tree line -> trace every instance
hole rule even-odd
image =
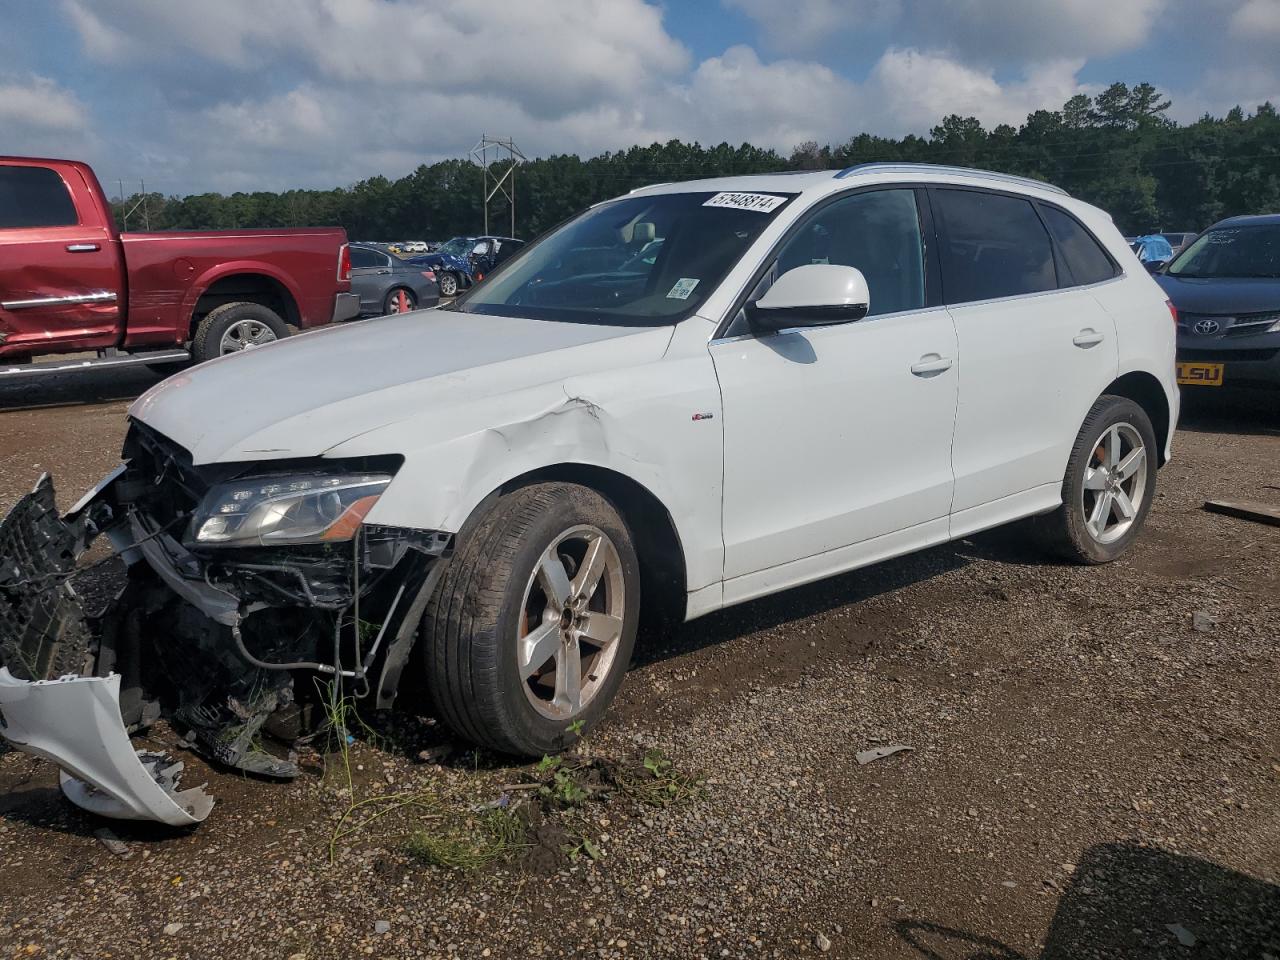
[[[1058,110],[1035,110],[1019,128],[1004,123],[988,130],[974,117],[948,116],[925,137],[911,135],[897,139],[861,133],[840,144],[802,143],[787,156],[747,144],[708,146],[674,140],[595,156],[555,155],[520,163],[516,171],[517,235],[529,239],[595,202],[653,183],[780,170],[839,168],[871,161],[920,162],[969,166],[1025,175],[1049,181],[1106,210],[1125,234],[1201,228],[1225,216],[1280,211],[1280,116],[1269,101],[1248,114],[1238,106],[1220,118],[1207,115],[1191,124],[1179,124],[1166,117],[1171,102],[1149,83],[1115,84],[1096,96],[1075,95]],[[347,188],[175,196],[152,193],[115,202],[117,221],[137,230],[143,225],[143,206],[151,230],[341,225],[352,239],[381,240],[436,239],[481,232],[483,226],[482,169],[467,160],[453,159],[422,166],[398,180],[375,176]],[[509,232],[509,208],[490,204],[490,232]]]

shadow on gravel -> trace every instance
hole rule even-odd
[[[658,625],[642,625],[631,664],[633,669],[823,613],[873,598],[967,565],[970,561],[952,544],[877,564],[855,571],[794,588],[702,617],[692,623],[664,628]]]
[[[1280,436],[1280,391],[1219,388],[1191,388],[1182,392],[1182,405],[1178,428],[1182,430],[1199,433],[1271,436]]]
[[[723,610],[673,628],[642,624],[632,662],[633,669],[720,643],[855,604],[970,565],[974,560],[986,559],[1019,566],[1053,566],[1059,563],[1040,550],[1020,525],[1013,524],[958,541],[886,561]]]
[[[1090,849],[1061,898],[1041,953],[1034,959],[993,938],[921,920],[900,920],[893,926],[916,956],[930,960],[1078,960],[1085,957],[1122,957],[1128,960],[1153,960],[1186,956],[1257,958],[1280,955],[1280,887],[1195,857],[1175,855],[1126,843],[1101,844]]]
[[[78,373],[0,378],[0,412],[11,410],[31,410],[46,407],[110,402],[135,398],[164,377],[145,367],[125,367]]]

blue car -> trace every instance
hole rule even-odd
[[[513,238],[490,236],[474,237],[454,237],[433,253],[408,258],[409,262],[433,270],[437,278],[441,297],[451,297],[471,286],[523,248],[526,242]]]
[[[1208,386],[1237,385],[1280,387],[1280,214],[1234,217],[1215,224],[1197,238],[1155,278],[1176,308],[1178,324],[1177,351],[1179,383]]]
[[[435,273],[441,297],[452,297],[474,283],[470,254],[477,241],[475,237],[454,237],[442,245],[434,252],[407,258],[408,262],[430,269]]]
[[[1137,237],[1131,242],[1131,246],[1140,261],[1148,265],[1161,265],[1173,259],[1174,251],[1170,241],[1161,234],[1151,234]]]

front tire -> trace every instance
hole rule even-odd
[[[440,719],[462,738],[502,753],[533,757],[563,751],[600,720],[622,682],[634,648],[640,601],[639,567],[630,532],[614,507],[598,492],[573,484],[544,482],[504,494],[484,516],[460,534],[460,550],[450,560],[423,618],[421,640],[428,690]]]
[[[199,324],[193,341],[192,356],[197,363],[261,346],[288,336],[290,331],[281,317],[268,307],[258,303],[244,301],[223,304],[210,311]]]
[[[459,288],[459,281],[455,274],[447,272],[440,274],[438,282],[440,296],[445,297],[452,297],[457,295]]]
[[[1128,549],[1140,532],[1155,496],[1157,467],[1157,443],[1151,421],[1141,406],[1126,398],[1104,394],[1092,407],[1079,432],[1064,475],[1061,507],[1036,520],[1041,539],[1052,552],[1076,563],[1099,564],[1115,560]]]

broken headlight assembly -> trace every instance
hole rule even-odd
[[[186,540],[191,546],[269,546],[350,541],[391,480],[388,474],[363,473],[359,474],[305,474],[256,477],[218,484],[209,489],[192,517]]]

